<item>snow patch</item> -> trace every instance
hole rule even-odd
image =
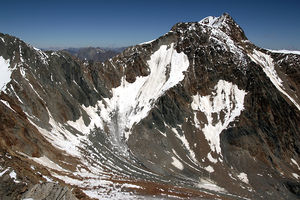
[[[157,39],[155,39],[145,42],[138,44],[140,45],[149,44],[156,40]]]
[[[122,185],[122,188],[129,188],[139,189],[143,188],[140,186],[127,183],[126,183]]]
[[[84,193],[88,196],[95,199],[107,200],[111,200],[129,199],[139,199],[140,197],[133,194],[132,193],[132,192],[121,191],[121,189],[119,188],[112,188],[115,190],[96,189],[98,190],[93,189],[89,190],[83,190]]]
[[[194,152],[190,147],[189,143],[186,138],[184,134],[180,135],[176,129],[177,128],[172,128],[172,130],[175,134],[177,138],[181,141],[183,145],[186,149],[189,155],[189,156],[192,160],[192,162],[197,163],[198,163]]]
[[[11,107],[7,101],[1,99],[0,101],[13,111],[15,112]]]
[[[171,164],[177,168],[181,170],[185,169],[184,168],[183,165],[177,158],[173,157],[172,156],[172,160],[173,160]]]
[[[220,192],[226,192],[226,190],[225,189],[218,186],[216,184],[210,180],[204,179],[200,179],[198,184],[196,185],[200,188],[201,188],[213,191]]]
[[[241,181],[247,184],[249,184],[249,181],[246,173],[243,172],[238,175],[237,176]]]
[[[252,59],[252,61],[261,66],[263,70],[275,87],[282,93],[291,100],[291,101],[300,111],[300,105],[290,96],[286,93],[282,84],[283,81],[281,80],[276,71],[275,68],[273,61],[273,60],[270,55],[268,55],[260,51],[254,49],[253,54],[249,54],[250,58]]]
[[[23,62],[24,62],[24,60],[22,56],[22,48],[20,44],[19,47],[19,53],[20,61]]]
[[[72,121],[67,121],[67,125],[68,124],[77,130],[82,133],[86,133],[88,130],[88,128],[85,124],[81,115],[80,118],[75,121],[76,122]]]
[[[218,19],[218,17],[210,16],[207,17],[198,22],[199,23],[205,25],[210,26],[217,25],[215,24]]]
[[[66,183],[72,185],[79,185],[83,186],[84,185],[84,181],[72,178],[68,177],[70,176],[65,175],[61,176],[63,175],[58,175],[57,173],[53,172],[50,174],[54,177],[64,181]],[[86,181],[88,181],[87,179]]]
[[[193,166],[184,160],[178,155],[174,149],[172,149],[172,151],[176,157],[180,160],[181,163],[183,163],[196,171],[201,172],[199,169]],[[192,163],[194,161],[190,159],[189,159]]]
[[[0,177],[1,177],[10,169],[8,168],[6,169],[1,172],[0,173]]]
[[[24,79],[25,77],[25,69],[23,67],[19,67],[20,71],[20,75],[21,74]]]
[[[209,165],[210,166],[205,167],[204,169],[210,173],[214,172],[214,168],[213,167]]]
[[[221,132],[227,128],[229,124],[235,120],[235,118],[239,116],[244,108],[244,98],[247,93],[243,90],[239,89],[238,86],[231,83],[223,80],[219,80],[217,84],[214,88],[214,92],[210,95],[204,96],[199,95],[199,94],[192,96],[193,100],[191,106],[194,111],[200,111],[205,114],[207,119],[207,123],[202,130],[210,146],[211,150],[221,154],[220,140],[219,136]],[[216,114],[217,118],[216,123],[213,118],[213,114]],[[199,120],[195,120],[195,124],[199,124]],[[221,114],[223,114],[223,119],[221,118]],[[199,129],[201,127],[198,125]]]
[[[77,135],[77,136],[71,133],[65,128],[64,129],[63,125],[55,121],[49,110],[47,109],[48,114],[49,118],[49,122],[48,123],[52,126],[51,130],[48,130],[40,127],[34,123],[31,119],[31,118],[35,118],[27,113],[26,113],[30,122],[38,129],[40,133],[42,133],[45,138],[53,145],[57,148],[64,150],[69,154],[76,157],[80,158],[81,157],[81,153],[79,151],[78,146],[80,146],[81,142],[81,140],[85,140],[87,136],[81,136]]]
[[[12,179],[16,179],[16,173],[13,171],[15,170],[11,171],[9,175]]]
[[[217,163],[218,160],[212,157],[211,152],[209,152],[207,156],[208,160],[213,163]]]
[[[292,158],[291,159],[292,163],[297,166],[298,170],[300,170],[300,168],[297,162]]]
[[[294,178],[299,179],[300,177],[298,174],[294,173],[292,173],[293,177],[296,177]]]
[[[128,140],[132,126],[147,116],[149,112],[153,107],[157,99],[161,96],[169,89],[173,87],[181,81],[183,80],[184,76],[183,72],[187,70],[189,63],[187,56],[183,52],[177,53],[173,43],[169,45],[163,45],[155,52],[151,56],[147,62],[151,73],[147,76],[141,77],[136,77],[135,83],[128,83],[124,77],[122,78],[120,86],[112,89],[113,98],[101,100],[101,106],[102,104],[100,115],[108,125],[113,136],[114,136],[113,140],[118,146],[122,146],[121,142],[123,139]]]
[[[44,166],[54,170],[61,171],[67,171],[65,170],[57,164],[55,163],[47,157],[46,156],[38,157],[39,158],[33,157],[27,156],[27,157],[36,162]]]
[[[39,49],[35,47],[32,47],[36,52],[38,56],[43,63],[43,64],[47,64],[48,66],[48,61],[47,60],[49,57],[46,53]]]
[[[87,113],[87,114],[90,120],[89,124],[87,125],[85,124],[83,119],[81,115],[80,118],[75,121],[70,121],[72,120],[67,121],[67,124],[85,135],[88,135],[92,129],[96,128],[95,127],[103,129],[103,118],[101,118],[99,114],[101,111],[100,112],[100,107],[104,108],[103,107],[100,102],[97,102],[99,103],[94,106],[85,107],[84,105],[80,107]],[[107,115],[106,118],[108,118]]]
[[[10,64],[10,60],[5,60],[1,55],[0,57],[0,90],[5,90],[6,86],[7,83],[11,80],[10,78],[11,74],[11,70],[9,68]]]
[[[15,183],[19,183],[21,182],[17,180],[17,175],[13,169],[9,174],[10,178],[13,179],[13,180]]]
[[[253,51],[254,54],[251,54],[250,58],[256,63],[263,67],[263,70],[272,82],[277,87],[283,87],[282,82],[283,82],[279,77],[275,69],[275,67],[273,63],[273,59],[268,55],[256,50]]]

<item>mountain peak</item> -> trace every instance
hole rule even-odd
[[[204,33],[207,37],[213,36],[213,38],[216,34],[223,37],[224,36],[228,37],[235,42],[239,43],[243,43],[244,41],[248,41],[247,37],[246,37],[244,32],[242,29],[228,13],[225,13],[218,17],[213,16],[209,16],[203,19],[198,22],[194,22],[178,23],[172,27],[171,31],[173,31],[181,34],[182,33],[187,33],[191,31],[195,31],[199,33]],[[224,39],[220,38],[218,38],[222,40]]]
[[[210,16],[209,16],[199,21],[199,24],[216,29],[218,29],[222,31],[232,38],[235,42],[236,41],[248,40],[245,35],[244,31],[241,28],[235,21],[228,13],[225,13],[218,17]]]
[[[201,24],[212,26],[214,25],[218,18],[219,17],[209,16],[199,21],[200,25]]]
[[[212,16],[210,16],[206,17],[198,22],[201,24],[211,26],[218,27],[222,24],[226,23],[227,24],[232,23],[236,24],[236,23],[232,17],[227,13],[226,13],[222,14],[222,15],[218,17]]]

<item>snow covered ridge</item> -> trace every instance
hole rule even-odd
[[[220,140],[219,134],[229,126],[230,122],[234,121],[241,113],[244,108],[244,98],[247,93],[243,90],[239,89],[238,86],[224,80],[219,80],[217,84],[214,88],[214,92],[210,95],[204,96],[199,95],[199,94],[192,96],[193,100],[191,106],[194,111],[199,111],[204,113],[208,123],[204,125],[199,122],[197,118],[197,112],[194,113],[195,116],[194,119],[196,127],[202,130],[210,146],[211,150],[219,154],[221,153]],[[217,114],[217,122],[214,122],[213,114]]]
[[[227,20],[231,18],[227,13],[224,13],[224,14],[218,17],[213,16],[209,16],[199,21],[198,23],[202,25],[212,27],[214,28],[225,27],[228,29],[230,29],[227,23],[226,22]],[[238,26],[237,23],[236,26]]]
[[[237,177],[243,182],[247,184],[249,184],[249,181],[246,173],[242,172],[241,172]]]
[[[260,65],[265,73],[276,88],[287,97],[288,97],[295,106],[300,110],[300,106],[285,90],[285,89],[282,84],[283,81],[281,80],[276,71],[275,68],[273,61],[273,60],[270,55],[268,55],[260,51],[254,49],[253,54],[249,54],[249,56],[256,64]]]
[[[153,40],[148,41],[138,44],[140,45],[149,44],[156,40],[157,39],[153,39]]]
[[[199,20],[199,24],[201,24],[209,26],[217,27],[221,24],[220,19],[219,17],[209,16],[205,18],[200,21]]]
[[[48,64],[48,61],[47,60],[49,57],[46,53],[41,50],[37,48],[32,46],[32,47],[37,53],[37,54],[44,64]]]
[[[10,78],[12,71],[11,73],[11,69],[9,69],[10,64],[10,60],[5,60],[1,55],[0,58],[0,90],[4,90],[6,86],[7,83],[11,80]]]
[[[276,50],[266,49],[269,51],[273,53],[277,53],[290,54],[295,54],[300,55],[300,51],[288,50]]]

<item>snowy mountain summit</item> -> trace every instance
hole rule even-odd
[[[208,17],[198,22],[178,23],[167,33],[155,40],[130,47],[114,57],[102,63],[81,61],[62,51],[41,51],[10,35],[0,34],[0,68],[1,72],[0,119],[0,199],[150,199],[172,199],[176,198],[193,199],[299,199],[300,159],[300,56],[292,52],[272,51],[257,47],[249,41],[240,26],[226,13],[219,17]]]

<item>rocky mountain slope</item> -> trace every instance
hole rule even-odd
[[[298,199],[300,194],[300,56],[295,54],[276,53],[257,47],[248,40],[243,31],[227,13],[219,17],[207,17],[199,22],[175,24],[168,33],[155,40],[131,47],[103,63],[89,63],[78,60],[63,52],[43,52],[12,36],[0,34],[0,68],[1,72],[0,119],[0,198],[5,199],[49,199],[56,197],[71,199],[170,199],[174,198],[209,199]]]

